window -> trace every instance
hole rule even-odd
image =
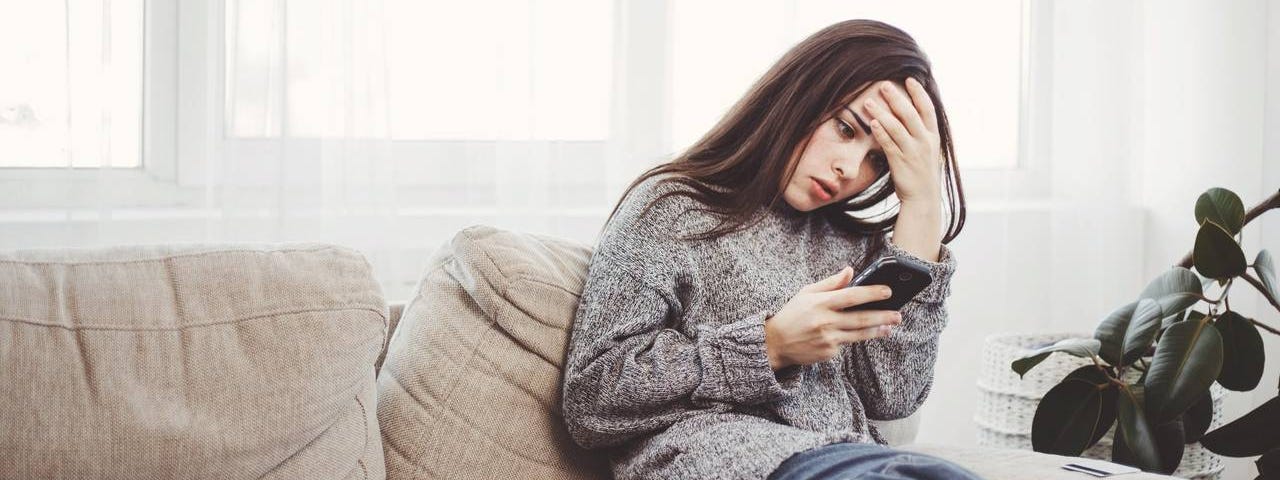
[[[0,167],[138,167],[142,166],[143,68],[144,6],[142,0],[114,0],[110,2],[34,2],[19,0],[0,0],[0,69],[6,73],[0,77],[0,144],[5,152],[0,158]]]
[[[304,9],[287,2],[226,1],[227,130],[236,137],[312,137],[347,133],[379,135],[382,126],[388,127],[390,137],[399,140],[447,140],[518,141],[531,140],[600,141],[608,137],[613,29],[611,3],[593,0],[517,2],[497,0],[467,2],[404,0],[389,0],[382,4],[386,11],[347,12],[328,7],[327,2],[305,3]],[[387,105],[365,106],[373,118],[356,117],[354,126],[335,122],[324,108],[334,104],[335,81],[383,81],[387,84],[362,87],[387,100]],[[385,36],[350,39],[347,22],[360,21],[361,15],[386,19]],[[367,47],[371,55],[345,54],[345,49]],[[349,80],[334,72],[355,74]]]
[[[950,114],[968,193],[995,192],[1007,198],[1037,195],[1036,138],[1047,138],[1046,109],[1028,109],[1047,94],[1047,82],[1029,82],[1032,74],[1048,79],[1047,61],[1032,66],[1025,58],[1050,58],[1051,19],[1041,0],[983,0],[984,28],[945,19],[972,18],[973,3],[807,0],[743,4],[721,0],[686,2],[556,1],[451,3],[398,0],[353,3],[356,10],[382,8],[386,11],[331,11],[330,2],[216,0],[49,2],[0,1],[0,63],[10,74],[0,78],[0,168],[0,182],[43,182],[18,201],[23,207],[61,203],[67,177],[99,173],[65,168],[109,165],[136,172],[137,187],[115,184],[136,205],[180,205],[175,197],[197,198],[207,183],[210,152],[219,152],[237,175],[227,181],[252,186],[271,185],[282,166],[266,160],[276,150],[262,140],[287,139],[306,149],[328,134],[384,136],[395,140],[387,152],[397,163],[397,179],[422,190],[404,193],[422,206],[499,205],[540,192],[486,191],[487,181],[548,183],[561,187],[552,203],[566,208],[615,201],[617,190],[603,191],[602,178],[615,190],[646,164],[669,158],[704,133],[787,48],[818,29],[843,18],[880,18],[913,34],[933,60]],[[384,70],[377,76],[343,81],[384,81],[385,104],[376,118],[356,118],[348,125],[333,122],[349,115],[328,115],[336,89],[325,83],[335,69],[362,74],[375,66]],[[353,64],[336,44],[351,45],[344,24],[362,15],[389,19],[381,34],[356,40],[378,46],[384,57]],[[605,154],[635,159],[630,166],[604,165]],[[621,148],[605,146],[609,138],[623,139]],[[721,20],[731,10],[735,21]]]

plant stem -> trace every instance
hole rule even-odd
[[[1277,190],[1274,194],[1248,211],[1245,216],[1241,229],[1253,219],[1268,210],[1275,208],[1280,208],[1280,190]],[[1176,266],[1180,266],[1186,268],[1191,268],[1193,264],[1193,257],[1194,249],[1188,252]],[[1276,308],[1280,309],[1280,305]]]
[[[1256,278],[1251,275],[1246,271],[1240,276],[1243,278],[1256,288],[1263,297],[1267,299],[1269,303],[1279,311],[1280,311],[1280,305],[1274,297],[1273,299],[1267,288]]]
[[[1264,285],[1256,278],[1248,274],[1248,272],[1244,272],[1241,276],[1248,282],[1256,288],[1269,303],[1280,312],[1280,304],[1278,304],[1276,299],[1272,298]],[[1250,321],[1256,326],[1277,335],[1280,335],[1280,330],[1260,322],[1251,318]]]
[[[1227,296],[1230,289],[1234,282],[1234,278],[1230,278],[1227,282],[1223,289],[1221,294],[1219,297],[1219,301],[1225,301],[1227,309],[1229,309],[1229,301],[1226,302]]]
[[[1099,370],[1108,378],[1109,382],[1118,385],[1123,386],[1125,383],[1118,378],[1111,375],[1109,371],[1102,365],[1098,356],[1097,355],[1093,355],[1090,357],[1093,362],[1095,367]]]
[[[1256,326],[1277,335],[1280,335],[1280,331],[1273,327],[1267,325],[1260,322],[1255,319],[1250,319],[1251,322]]]

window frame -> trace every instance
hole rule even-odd
[[[1022,0],[1021,62],[1017,157],[1013,167],[965,168],[961,157],[961,173],[967,201],[1000,205],[1012,201],[1047,201],[1051,185],[1049,165],[1052,129],[1051,121],[1053,65],[1053,21],[1051,0]]]
[[[177,104],[174,94],[177,86],[175,73],[176,47],[178,43],[176,18],[179,11],[178,3],[146,1],[144,5],[142,113],[143,121],[140,150],[142,157],[139,167],[0,167],[0,191],[22,191],[24,196],[12,199],[11,208],[54,208],[80,206],[68,204],[68,191],[108,182],[116,192],[129,192],[129,195],[113,195],[109,201],[119,204],[171,205],[182,202],[183,193],[175,191],[173,183],[176,167],[173,155],[161,154],[173,150],[176,139],[171,133],[176,127],[173,122]]]

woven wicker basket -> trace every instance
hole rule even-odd
[[[981,395],[978,410],[974,418],[979,430],[979,445],[1032,450],[1031,427],[1036,408],[1042,396],[1073,370],[1093,362],[1065,354],[1053,354],[1020,379],[1010,366],[1011,362],[1034,350],[1067,338],[1091,338],[1092,333],[1064,333],[1060,334],[1005,334],[986,337],[979,379],[977,383]],[[1194,480],[1219,479],[1224,466],[1221,457],[1207,450],[1197,442],[1187,446],[1181,464],[1173,475]],[[1110,461],[1114,427],[1095,445],[1084,452],[1081,456]],[[1210,389],[1214,410],[1210,428],[1216,428],[1224,422],[1222,416],[1224,389],[1215,383]],[[1131,370],[1126,373],[1126,380],[1133,382],[1138,372]]]

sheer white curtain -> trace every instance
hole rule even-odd
[[[204,203],[219,213],[206,221],[206,239],[233,240],[274,239],[334,242],[359,249],[372,261],[390,299],[405,298],[428,255],[464,227],[480,223],[591,242],[608,209],[610,193],[642,163],[646,150],[653,159],[659,146],[634,141],[625,102],[614,98],[628,90],[613,83],[615,64],[628,65],[627,39],[616,35],[614,10],[609,2],[426,2],[401,0],[296,2],[227,0],[224,10],[225,108],[209,111],[224,114],[222,141],[208,141],[212,164],[193,179],[205,188]]]
[[[66,81],[55,82],[65,108],[36,108],[49,130],[63,133],[63,146],[42,169],[13,160],[0,169],[3,224],[0,239],[4,246],[53,246],[186,241],[317,241],[338,243],[362,250],[374,264],[390,299],[405,297],[429,254],[465,226],[480,223],[592,242],[624,186],[644,168],[670,158],[707,130],[788,47],[824,26],[849,18],[879,18],[915,34],[934,60],[954,124],[964,165],[1002,171],[1017,165],[1018,69],[1007,61],[1020,46],[1019,0],[987,0],[998,21],[977,34],[940,19],[964,13],[947,3],[921,1],[890,5],[871,1],[789,0],[748,5],[722,1],[548,1],[274,0],[82,0],[46,8],[60,42],[39,46]],[[18,18],[26,7],[22,1],[2,4]],[[736,22],[721,21],[726,11],[735,11]],[[979,59],[966,53],[977,48],[989,53]]]
[[[480,223],[592,242],[622,186],[664,155],[663,50],[665,4],[591,1],[467,2],[388,0],[179,0],[172,2],[97,0],[49,4],[33,16],[24,1],[0,3],[15,41],[48,40],[28,48],[10,47],[3,59],[17,80],[3,80],[11,93],[0,101],[0,202],[0,247],[14,248],[181,242],[327,241],[359,249],[372,262],[389,300],[405,299],[428,256],[463,227]]]

